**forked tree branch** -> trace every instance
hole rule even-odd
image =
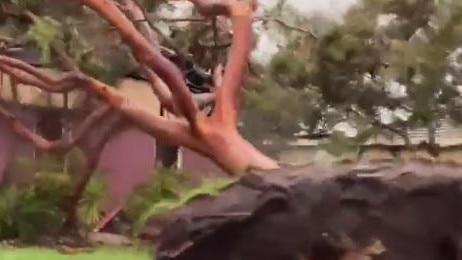
[[[262,169],[273,169],[279,167],[276,162],[262,154],[238,133],[236,124],[237,120],[239,90],[242,83],[244,71],[252,45],[252,30],[251,26],[253,12],[256,7],[255,0],[248,3],[239,2],[235,0],[216,0],[209,2],[202,0],[189,0],[199,7],[201,13],[207,15],[223,15],[231,19],[234,36],[227,64],[223,76],[218,66],[214,74],[214,83],[219,86],[216,95],[216,106],[210,117],[199,111],[187,86],[182,74],[175,64],[163,56],[161,52],[142,35],[114,2],[106,0],[78,0],[93,9],[117,28],[123,39],[131,48],[134,55],[147,74],[154,86],[159,86],[156,81],[157,76],[165,83],[164,87],[155,89],[156,93],[165,106],[172,99],[171,109],[187,119],[176,117],[167,119],[147,110],[133,102],[110,86],[78,71],[63,74],[57,77],[53,77],[24,62],[0,55],[0,70],[7,73],[19,82],[34,85],[41,89],[51,92],[65,92],[78,87],[83,88],[98,96],[109,106],[124,116],[142,130],[150,135],[175,145],[187,147],[212,159],[230,174],[236,174],[241,173],[251,168]]]
[[[174,115],[181,116],[181,112],[175,102],[172,95],[170,90],[166,84],[147,66],[143,64],[141,66],[141,70],[147,78],[154,93],[158,98],[163,107],[168,111],[174,114]],[[123,10],[127,12],[129,16],[132,20],[139,20],[144,19],[144,21],[137,24],[145,38],[149,41],[153,48],[158,48],[158,43],[156,37],[156,33],[152,29],[150,25],[146,19],[146,15],[144,11],[140,5],[134,0],[123,0]]]
[[[212,117],[228,126],[235,126],[237,119],[239,89],[242,83],[243,72],[252,46],[252,16],[253,12],[256,7],[256,2],[245,3],[234,0],[211,1],[201,0],[189,0],[198,7],[200,13],[207,15],[225,15],[232,19],[234,36],[229,56],[229,62],[226,67],[223,79],[223,84],[218,90],[216,99],[217,105]],[[138,31],[134,25],[118,8],[115,4],[109,1],[97,0],[80,0],[85,4],[93,9],[109,21],[114,26],[118,29],[122,37],[131,47],[135,55],[139,61],[147,65],[163,79],[172,92],[176,105],[182,113],[194,127],[197,110],[180,72],[173,64],[163,57],[158,49],[152,47],[148,40]]]
[[[194,103],[192,95],[187,87],[180,70],[171,62],[163,56],[158,48],[154,48],[148,40],[137,30],[135,26],[123,13],[114,2],[105,0],[79,0],[84,4],[91,8],[117,28],[122,38],[131,48],[136,59],[141,63],[146,65],[151,69],[164,81],[171,91],[175,104],[188,121],[193,125],[195,122],[195,117],[198,110]]]
[[[204,15],[213,16],[223,15],[231,19],[233,27],[233,40],[227,64],[221,85],[218,89],[216,95],[216,104],[215,109],[210,117],[198,111],[194,104],[184,81],[175,65],[165,59],[157,49],[153,48],[133,24],[117,7],[113,2],[101,0],[79,0],[90,7],[116,27],[124,40],[131,48],[134,54],[141,63],[145,64],[164,80],[171,91],[176,105],[189,122],[191,128],[182,130],[189,131],[187,136],[194,137],[200,150],[192,148],[210,157],[228,172],[233,173],[242,172],[250,168],[271,169],[279,167],[276,162],[262,154],[239,135],[236,125],[237,119],[239,90],[242,83],[244,71],[252,45],[252,16],[256,6],[256,0],[250,0],[250,4],[234,0],[189,0],[198,7],[200,13]],[[177,142],[172,142],[178,145],[183,145]]]
[[[189,124],[183,120],[169,120],[160,116],[137,105],[132,102],[114,88],[93,78],[79,72],[62,73],[64,74],[58,77],[54,77],[22,61],[11,58],[6,56],[0,55],[0,71],[7,73],[20,83],[28,84],[33,82],[33,85],[44,90],[59,93],[69,91],[69,86],[76,88],[78,87],[86,89],[103,99],[105,103],[121,113],[137,125],[139,128],[152,135],[182,146],[197,150],[199,152],[204,152],[203,148],[191,134],[189,130]]]

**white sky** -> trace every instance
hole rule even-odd
[[[300,13],[308,16],[319,13],[323,14],[334,19],[340,19],[347,9],[359,0],[287,0],[287,4],[294,6]],[[277,45],[279,44],[275,40],[275,36],[268,33],[262,32],[259,36],[259,40],[256,48],[252,54],[252,58],[257,61],[263,63],[267,63],[278,50]],[[191,3],[186,1],[179,1],[174,4],[178,7],[173,10],[162,10],[163,15],[174,18],[185,17],[191,14]],[[259,0],[259,4],[264,8],[270,8],[276,4],[279,0]],[[168,30],[166,26],[161,26],[162,29]]]
[[[287,3],[292,5],[296,7],[301,12],[309,15],[317,12],[321,12],[326,15],[333,17],[341,16],[351,5],[357,2],[357,0],[287,0]],[[277,3],[277,0],[260,0],[259,3],[263,6],[269,7]]]
[[[353,5],[359,1],[357,0],[287,0],[287,3],[293,6],[303,14],[308,16],[316,14],[323,14],[323,15],[336,20],[340,19],[347,10]],[[267,32],[258,30],[260,32],[257,46],[252,54],[252,58],[258,62],[264,63],[269,62],[271,58],[278,50],[277,44],[281,44],[274,40],[278,37],[276,37]],[[178,2],[177,8],[173,11],[167,11],[164,15],[171,17],[185,17],[191,14],[190,3],[188,2]],[[392,122],[397,117],[405,120],[410,115],[405,115],[400,111],[388,111],[385,109],[381,109],[379,118],[383,123],[388,124]],[[344,122],[336,126],[335,129],[342,131],[348,136],[354,136],[357,134],[357,130],[348,125],[348,123]],[[260,0],[259,3],[264,8],[270,8],[276,4],[279,0]],[[403,94],[402,89],[398,87],[396,90],[390,88],[390,92]],[[184,8],[180,8],[182,4]],[[393,84],[391,88],[395,87]]]
[[[333,19],[340,19],[347,9],[357,2],[357,0],[287,0],[287,3],[293,6],[303,14],[308,16],[321,13],[322,14]],[[271,57],[278,51],[277,43],[270,34],[266,33],[260,34],[258,43],[256,48],[252,54],[252,58],[257,61],[264,64],[270,61]],[[276,4],[279,0],[260,0],[259,3],[264,8],[270,8]]]

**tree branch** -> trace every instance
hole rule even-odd
[[[377,127],[387,130],[403,138],[404,141],[406,145],[407,146],[411,145],[411,143],[409,137],[406,132],[402,130],[386,124],[384,124],[379,120],[375,118],[372,118],[360,112],[356,109],[352,107],[348,110],[359,116],[369,121],[370,124]]]
[[[142,8],[136,0],[123,0],[122,2],[124,6],[124,10],[126,10],[129,16],[132,20],[134,22],[140,27],[140,31],[149,42],[154,46],[158,48],[158,41],[156,35],[153,31],[147,19],[147,15],[143,8]]]
[[[174,102],[171,92],[166,84],[146,65],[142,65],[141,68],[142,71],[146,76],[149,82],[154,93],[159,99],[160,102],[165,109],[177,116],[181,116],[178,106]],[[139,21],[143,20],[145,21],[138,24],[142,33],[150,43],[155,47],[159,47],[158,43],[156,39],[156,34],[153,30],[149,24],[146,19],[146,13],[139,4],[134,0],[123,0],[124,7],[123,8],[127,13],[130,18],[134,21],[139,19]],[[197,104],[199,108],[203,107],[214,100],[214,94],[210,93],[201,95],[193,95],[193,99]]]
[[[115,88],[79,72],[75,72],[65,73],[61,76],[55,78],[22,61],[0,55],[0,70],[9,73],[4,68],[12,69],[7,66],[12,66],[15,74],[9,74],[22,83],[37,83],[32,85],[42,89],[49,90],[53,92],[65,92],[69,86],[85,88],[98,96],[104,100],[104,102],[127,117],[141,129],[153,136],[164,139],[168,142],[187,147],[205,153],[204,149],[196,139],[192,135],[190,131],[190,125],[183,120],[177,119],[166,119],[135,104],[115,89]],[[32,79],[31,82],[24,82],[24,78],[20,76],[25,74],[28,76],[27,79]]]
[[[146,65],[141,65],[141,70],[145,75],[150,83],[152,89],[154,93],[158,98],[163,107],[167,110],[175,115],[180,116],[181,113],[175,103],[170,90],[166,84]],[[140,30],[146,39],[150,42],[153,47],[158,47],[156,36],[146,18],[146,14],[140,5],[134,0],[123,0],[124,8],[128,15],[132,20],[139,20],[143,19],[144,21],[137,24],[140,28]]]
[[[83,193],[94,173],[102,153],[107,143],[114,135],[122,130],[126,122],[125,118],[118,114],[113,113],[103,123],[94,139],[83,148],[86,158],[84,166],[79,175],[79,178],[73,187],[71,193],[63,200],[63,208],[66,212],[63,227],[65,231],[73,230],[78,226],[77,209]]]
[[[252,16],[253,12],[256,7],[256,2],[252,1],[249,3],[238,2],[234,0],[225,1],[220,4],[207,2],[203,0],[189,0],[198,6],[200,12],[204,14],[223,14],[231,18],[233,31],[233,38],[231,47],[229,53],[229,57],[223,77],[222,84],[217,91],[216,96],[216,108],[212,114],[212,118],[224,123],[225,126],[234,127],[237,123],[237,118],[239,99],[239,91],[242,84],[244,71],[252,46]]]
[[[273,22],[278,24],[283,27],[290,30],[296,31],[307,34],[313,38],[318,40],[319,36],[315,34],[315,33],[308,29],[292,25],[283,20],[279,18],[272,17],[266,16],[263,16],[255,18],[255,21],[269,22]]]
[[[139,62],[146,65],[156,73],[166,84],[172,93],[175,104],[190,123],[193,126],[195,122],[195,117],[198,110],[194,103],[192,95],[183,79],[181,71],[171,62],[163,56],[157,48],[153,48],[149,41],[138,31],[134,25],[113,2],[102,0],[79,0],[84,4],[91,8],[103,17],[115,27],[117,28],[123,40],[132,48],[134,55]]]
[[[89,131],[92,127],[104,117],[108,115],[110,111],[110,107],[106,105],[103,105],[86,117],[73,133],[67,133],[69,136],[65,136],[59,140],[54,140],[50,141],[35,133],[23,125],[17,117],[11,113],[7,111],[4,107],[0,105],[0,115],[11,125],[13,130],[20,136],[30,141],[40,150],[53,151],[66,152],[77,144]]]
[[[8,73],[19,82],[27,82],[49,92],[64,92],[77,87],[85,89],[101,98],[105,103],[125,117],[143,131],[152,136],[178,146],[184,146],[202,154],[212,159],[230,174],[239,174],[250,168],[255,169],[273,169],[278,167],[278,163],[261,153],[240,135],[236,126],[239,97],[239,91],[242,84],[244,71],[252,45],[252,15],[256,5],[255,0],[248,3],[239,2],[235,0],[216,0],[209,2],[202,0],[189,0],[198,5],[200,13],[207,15],[224,15],[232,20],[233,38],[228,60],[224,73],[214,74],[214,84],[221,83],[216,93],[216,104],[215,109],[210,117],[199,111],[187,86],[183,74],[175,64],[169,60],[142,35],[114,1],[106,0],[78,0],[95,11],[119,31],[122,38],[131,48],[134,56],[150,77],[153,84],[158,82],[157,76],[165,83],[165,87],[156,90],[162,100],[173,100],[171,109],[187,119],[176,117],[168,119],[137,105],[135,100],[130,100],[112,87],[78,71],[67,73],[54,77],[24,62],[0,55],[0,69]]]
[[[0,71],[8,74],[19,82],[24,84],[36,86],[39,88],[52,93],[65,93],[73,90],[78,88],[78,84],[79,73],[72,72],[63,74],[59,78],[55,78],[51,77],[44,73],[43,73],[36,68],[28,64],[13,58],[7,57],[9,56],[0,55]]]

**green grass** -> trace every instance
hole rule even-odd
[[[147,260],[152,258],[150,250],[145,248],[141,249],[137,248],[102,248],[96,249],[92,252],[85,253],[85,252],[70,255],[62,254],[53,249],[35,248],[0,248],[0,260],[104,260],[108,259],[113,260]]]

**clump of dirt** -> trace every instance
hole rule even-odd
[[[383,163],[372,164],[366,167],[328,169],[313,165],[306,167],[281,169],[277,171],[248,174],[217,197],[204,196],[193,200],[175,214],[175,218],[162,232],[156,254],[157,260],[190,260],[211,259],[230,260],[234,259],[247,260],[351,260],[355,259],[394,260],[459,260],[462,256],[462,167],[446,164],[434,164],[418,161],[400,165]]]

